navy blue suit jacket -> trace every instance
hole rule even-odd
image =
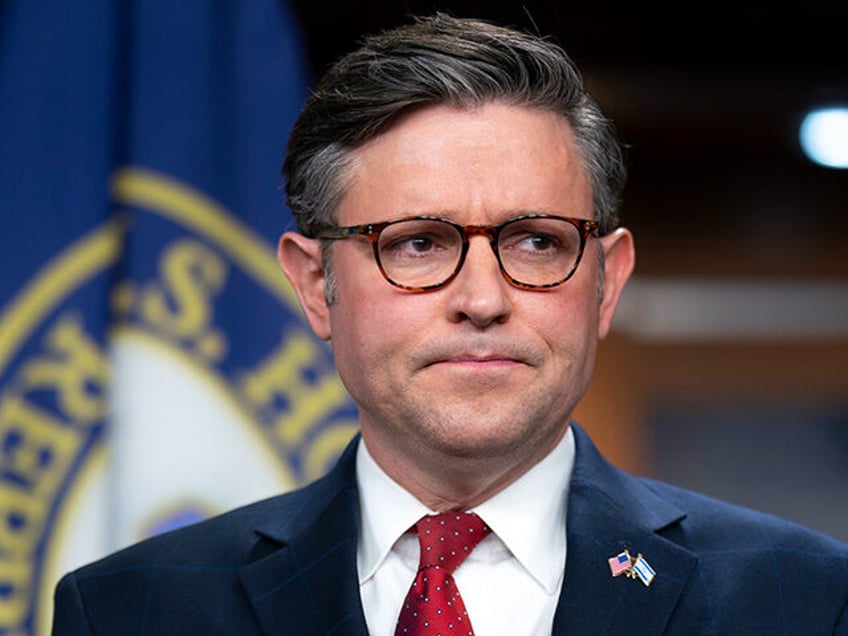
[[[660,635],[848,635],[848,546],[779,519],[725,504],[681,489],[626,474],[606,463],[583,431],[575,425],[576,457],[568,502],[566,575],[553,626],[554,635],[585,636],[597,634]],[[359,519],[353,442],[328,476],[303,489],[245,507],[196,525],[148,540],[67,575],[57,587],[53,636],[116,635],[186,636],[191,635],[339,636],[367,634],[357,581],[356,556]],[[635,580],[611,576],[607,560],[624,549],[643,554],[657,574],[650,588]]]

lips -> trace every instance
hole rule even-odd
[[[469,348],[465,346],[451,347],[447,345],[441,345],[429,350],[423,357],[422,368],[439,364],[466,364],[470,366],[477,365],[482,367],[489,366],[519,364],[534,366],[537,357],[526,350],[526,346],[522,347],[501,345],[497,347],[475,348]]]
[[[457,354],[442,360],[436,362],[455,363],[477,363],[481,364],[488,363],[516,363],[521,361],[507,355],[499,354],[482,355],[474,354]]]

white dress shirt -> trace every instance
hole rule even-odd
[[[480,543],[453,574],[476,636],[539,636],[551,633],[553,618],[563,581],[566,556],[566,514],[568,485],[574,461],[574,440],[571,428],[550,454],[507,488],[473,509],[492,529],[492,533]],[[361,524],[358,548],[358,571],[361,597],[369,632],[373,636],[392,636],[403,601],[415,577],[419,559],[418,535],[406,532],[424,515],[434,513],[384,473],[369,454],[364,442],[360,440],[356,465],[361,511]]]

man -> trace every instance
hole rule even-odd
[[[361,436],[354,440],[329,476],[305,488],[139,544],[67,576],[57,588],[54,634],[510,634],[848,634],[848,547],[786,522],[623,473],[606,463],[570,416],[590,381],[598,340],[607,334],[619,296],[634,266],[633,239],[616,221],[616,203],[624,175],[620,152],[610,129],[562,49],[535,37],[477,22],[437,16],[373,38],[334,66],[311,97],[293,131],[285,164],[289,201],[301,232],[282,235],[278,257],[317,336],[331,341],[338,371],[360,409]]]

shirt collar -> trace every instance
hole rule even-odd
[[[568,485],[574,463],[575,447],[573,433],[570,426],[559,444],[544,458],[508,487],[472,510],[481,516],[512,554],[549,594],[556,589],[563,575],[566,552],[566,517]],[[361,524],[358,551],[358,570],[360,583],[372,577],[399,538],[424,515],[434,513],[389,477],[371,457],[364,442],[360,440],[356,464],[361,510]]]
[[[570,426],[559,444],[549,454],[512,484],[475,508],[474,512],[484,519],[517,560],[550,595],[555,591],[563,576],[566,553],[566,519],[568,487],[574,462],[575,446],[573,433]]]
[[[396,541],[416,523],[421,517],[433,512],[388,476],[377,464],[368,451],[364,441],[360,438],[356,460],[356,475],[358,484],[361,514],[361,522],[358,549],[358,570],[360,583],[372,577],[391,550]]]

